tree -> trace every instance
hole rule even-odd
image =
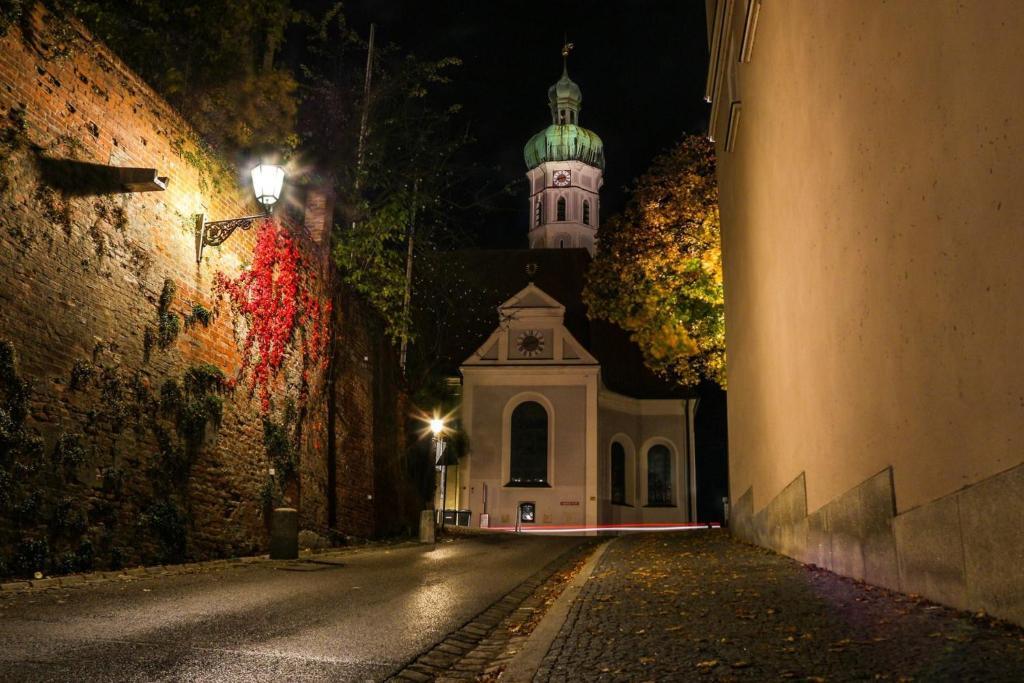
[[[452,159],[469,137],[456,120],[460,108],[447,91],[451,71],[461,63],[453,57],[431,62],[396,54],[392,53],[379,59],[380,72],[375,74],[365,149],[358,176],[348,189],[349,219],[338,226],[338,237],[335,241],[335,257],[349,283],[369,300],[384,319],[388,334],[396,342],[409,332],[410,321],[404,302],[408,240],[413,233],[415,253],[437,247],[448,227],[446,196],[454,178]]]
[[[277,64],[286,29],[299,19],[289,0],[227,0],[168,3],[157,0],[126,0],[114,3],[104,0],[53,0],[56,8],[73,12],[194,125],[208,143],[222,155],[262,147],[293,149],[297,142],[294,131],[298,104],[297,83],[292,71]]]
[[[703,378],[725,385],[725,332],[718,196],[713,145],[703,137],[687,135],[674,149],[656,158],[649,170],[634,185],[625,210],[602,226],[597,254],[590,267],[584,295],[590,317],[610,321],[629,332],[642,351],[648,368],[684,386],[695,386]]]

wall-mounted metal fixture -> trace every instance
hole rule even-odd
[[[71,196],[92,196],[114,194],[159,191],[165,191],[169,181],[167,177],[157,175],[156,168],[124,167],[73,160],[48,157],[40,157],[40,167],[44,181],[52,187]]]
[[[250,170],[255,196],[264,209],[263,213],[237,218],[210,222],[206,222],[203,214],[196,214],[195,234],[197,263],[201,263],[204,246],[219,246],[237,229],[248,230],[254,223],[271,215],[273,207],[280,197],[285,175],[283,167],[262,163]]]

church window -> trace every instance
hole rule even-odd
[[[651,447],[647,453],[647,506],[672,506],[672,472],[671,453],[666,446],[659,444]]]
[[[534,401],[527,401],[518,405],[514,410],[511,417],[510,462],[510,486],[547,486],[548,434],[548,415],[546,410],[541,404]]]
[[[588,200],[584,200],[583,203],[582,216],[583,216],[582,220],[585,225],[590,225],[590,204]]]
[[[625,451],[621,443],[613,442],[611,449],[611,503],[622,505],[626,504],[626,456]]]
[[[557,201],[557,221],[566,221],[566,201],[565,197],[560,197]]]
[[[538,199],[535,206],[535,212],[534,219],[535,225],[539,226],[542,221],[543,205],[542,200]]]

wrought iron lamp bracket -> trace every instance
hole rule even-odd
[[[205,222],[204,214],[196,214],[195,234],[197,263],[201,263],[204,247],[209,246],[220,246],[236,229],[249,230],[255,222],[270,217],[270,212],[265,213],[238,218],[211,222]]]

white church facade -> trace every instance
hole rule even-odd
[[[695,521],[694,396],[656,379],[642,365],[640,353],[619,327],[587,320],[581,295],[584,275],[598,237],[604,154],[600,137],[579,125],[581,91],[565,72],[549,90],[552,124],[529,140],[524,151],[530,195],[529,251],[477,252],[477,267],[510,272],[525,280],[498,308],[493,331],[461,365],[461,402],[459,421],[468,438],[468,448],[456,467],[448,467],[446,509],[460,508],[473,526],[508,527],[521,525],[572,527],[648,523],[674,524]],[[511,286],[515,276],[501,278]]]
[[[514,525],[517,521],[542,525],[589,526],[612,524],[687,522],[691,521],[694,399],[637,399],[609,390],[601,381],[601,363],[564,327],[564,306],[531,283],[499,308],[500,324],[477,352],[462,365],[462,424],[468,435],[469,453],[460,464],[460,478],[470,509],[491,526]],[[520,519],[523,506],[532,519]]]

